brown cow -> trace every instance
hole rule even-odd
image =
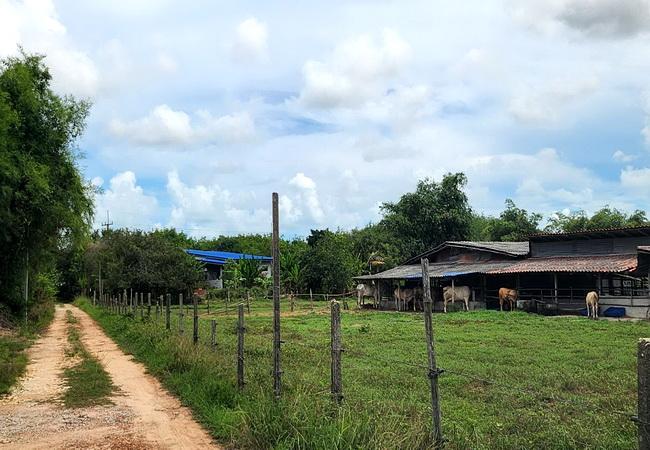
[[[586,296],[586,303],[588,315],[588,318],[593,318],[594,320],[598,319],[598,307],[599,297],[598,293],[594,291],[589,291]]]
[[[414,311],[415,309],[416,298],[417,299],[422,297],[423,291],[422,287],[416,287],[414,288],[396,288],[394,291],[394,297],[396,301],[397,307],[398,310],[405,309],[412,300],[413,302]],[[400,308],[400,302],[402,306]]]
[[[503,306],[505,302],[509,302],[510,309],[511,311],[515,309],[518,296],[518,291],[513,289],[505,288],[501,287],[498,292],[499,296],[499,300],[500,310],[503,311]]]

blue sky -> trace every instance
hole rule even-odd
[[[149,0],[76,2],[0,0],[0,57],[16,53],[19,44],[29,51],[46,53],[56,91],[90,99],[94,104],[80,148],[87,157],[81,163],[85,176],[103,190],[96,199],[98,225],[109,209],[114,225],[145,229],[172,225],[196,236],[270,231],[270,193],[280,192],[282,229],[286,235],[305,235],[310,228],[353,228],[378,220],[380,202],[395,200],[424,177],[439,179],[447,171],[464,171],[469,177],[468,191],[473,208],[489,214],[499,213],[507,196],[524,208],[548,214],[562,210],[595,210],[606,204],[626,210],[649,209],[650,171],[650,0],[589,0],[438,2],[425,1],[311,2],[182,2]]]

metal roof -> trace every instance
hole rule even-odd
[[[439,252],[448,247],[465,248],[463,249],[475,250],[515,257],[524,256],[529,254],[529,241],[510,242],[490,241],[447,241],[421,254],[408,259],[404,264],[410,264],[417,263],[422,258]]]
[[[598,272],[617,273],[624,272],[636,269],[638,261],[636,254],[620,254],[616,255],[563,256],[543,257],[534,257],[511,263],[505,267],[491,271],[490,274],[525,273],[536,272]]]
[[[650,246],[639,246],[638,249],[639,253],[640,252],[650,253]]]
[[[429,264],[429,273],[432,278],[439,278],[480,273],[490,273],[495,270],[506,267],[514,263],[510,261],[493,261],[491,262],[470,263],[460,262],[449,262],[433,263]],[[360,276],[354,278],[361,280],[386,279],[421,279],[422,271],[420,264],[410,264],[396,267],[377,274]]]
[[[207,251],[190,249],[186,249],[185,252],[195,257],[197,260],[207,264],[224,265],[230,260],[250,259],[257,260],[264,262],[271,262],[273,258],[266,256],[220,251]]]
[[[558,233],[539,233],[528,236],[530,241],[552,241],[578,239],[593,239],[615,237],[625,237],[646,236],[650,236],[650,225],[643,225],[643,226],[611,228],[605,228],[572,232]]]

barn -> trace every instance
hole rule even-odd
[[[252,259],[257,260],[265,271],[270,275],[270,269],[272,258],[267,256],[256,255],[221,251],[209,251],[190,249],[186,249],[185,252],[193,257],[204,265],[207,283],[210,287],[219,289],[223,288],[223,269],[228,261],[235,261],[243,259]]]
[[[412,310],[421,308],[421,298],[404,300],[399,291],[421,286],[420,258],[429,258],[434,310],[442,310],[442,287],[447,286],[469,286],[472,293],[470,309],[498,307],[498,288],[505,287],[519,290],[519,308],[546,314],[574,313],[584,308],[584,298],[588,291],[595,290],[601,294],[601,312],[610,307],[623,307],[627,316],[645,318],[650,310],[650,226],[557,234],[547,233],[537,234],[522,242],[486,242],[454,241],[446,242],[422,254],[411,258],[402,265],[377,274],[356,277],[360,282],[372,286],[374,292],[373,305],[383,309]]]

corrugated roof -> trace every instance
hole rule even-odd
[[[189,249],[184,250],[189,254],[195,257],[199,261],[210,264],[223,265],[229,260],[252,259],[267,262],[271,262],[273,258],[266,256],[237,253],[233,252],[215,251],[208,251]]]
[[[606,228],[560,233],[550,233],[546,232],[538,233],[529,236],[529,240],[534,241],[563,240],[581,238],[587,239],[592,238],[618,237],[641,236],[650,236],[650,225],[642,225],[631,227]]]
[[[650,246],[639,246],[638,249],[641,252],[646,252],[650,253]]]
[[[500,261],[496,262],[491,262],[471,263],[455,262],[433,263],[429,264],[429,272],[431,277],[436,278],[455,276],[478,273],[488,273],[494,270],[512,265],[512,261]],[[393,268],[377,274],[356,277],[354,278],[362,280],[383,279],[420,279],[422,274],[420,264],[414,264],[412,265],[404,265]]]
[[[637,254],[622,254],[620,255],[605,255],[571,256],[535,257],[526,259],[512,263],[505,267],[493,270],[490,274],[522,273],[539,272],[607,272],[612,273],[623,272],[635,269],[637,266]]]
[[[437,253],[447,247],[453,247],[490,252],[514,257],[525,256],[529,254],[529,241],[510,242],[490,241],[447,241],[429,250],[407,260],[404,264],[409,264],[418,263],[421,258]]]

